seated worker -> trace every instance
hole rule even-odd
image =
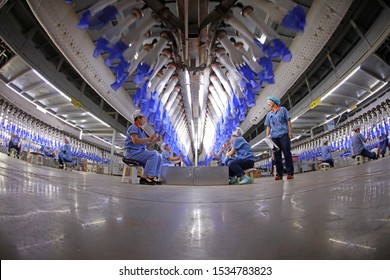
[[[334,167],[334,163],[332,157],[332,153],[331,155],[332,150],[330,146],[327,144],[329,143],[328,139],[324,139],[323,141],[322,152],[322,163],[330,163],[328,164],[332,167]]]
[[[157,137],[154,133],[151,137],[146,137],[145,131],[141,128],[146,124],[146,119],[140,110],[136,110],[133,115],[134,124],[130,125],[128,129],[125,142],[126,156],[127,159],[135,160],[144,164],[144,173],[141,177],[140,184],[153,185],[162,183],[158,180],[158,176],[160,176],[161,168],[161,155],[155,150],[151,151],[146,149],[147,144],[152,144],[161,141],[161,137]]]
[[[226,166],[228,161],[232,159],[231,157],[226,157],[226,153],[230,151],[231,147],[231,144],[230,139],[225,142],[220,150],[217,154],[213,151],[210,152],[210,153],[218,162],[218,166]]]
[[[233,141],[232,148],[225,156],[230,157],[235,154],[237,156],[228,162],[229,170],[229,184],[244,184],[253,183],[250,177],[244,174],[244,170],[254,167],[255,158],[253,153],[249,144],[242,136],[242,132],[241,128],[238,128],[233,132],[232,137]]]
[[[161,146],[162,151],[161,155],[162,157],[161,166],[176,166],[174,165],[180,163],[183,155],[175,156],[173,156],[173,152],[170,149],[168,144],[164,143],[162,143]]]
[[[378,151],[379,149],[379,154],[383,157],[384,157],[389,143],[388,138],[386,134],[381,134],[383,135],[378,136],[379,142]]]
[[[41,145],[40,151],[45,157],[49,157],[54,158],[55,156],[55,154],[52,148],[44,145]]]
[[[19,156],[21,148],[21,138],[19,137],[17,132],[15,130],[15,132],[11,134],[11,136],[8,147],[8,156],[10,156],[10,152],[12,148],[16,150],[17,152],[17,158],[19,158]]]
[[[59,168],[63,168],[63,164],[66,163],[73,165],[74,163],[72,156],[71,146],[70,143],[70,139],[67,137],[65,137],[64,141],[66,142],[58,154],[58,158],[60,166],[59,167]]]
[[[361,155],[367,157],[371,159],[376,159],[378,158],[378,154],[373,153],[366,149],[364,143],[369,139],[364,137],[360,132],[360,126],[356,124],[353,128],[354,133],[352,136],[351,142],[352,150],[352,158],[355,158],[356,156]]]

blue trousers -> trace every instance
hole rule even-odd
[[[129,155],[126,156],[126,158],[136,160],[144,164],[145,165],[144,170],[144,174],[147,176],[156,177],[160,176],[161,170],[161,156],[157,151],[141,150],[142,151],[137,151],[133,152]]]
[[[322,160],[322,163],[330,163],[328,164],[332,167],[334,167],[334,163],[332,159],[328,159],[326,160]]]
[[[371,152],[365,148],[364,148],[360,154],[361,155],[362,155],[371,159],[376,159],[377,157],[375,153]]]
[[[229,175],[230,177],[234,176],[241,177],[243,174],[244,176],[244,170],[251,168],[253,168],[254,164],[254,161],[243,159],[230,159],[227,163],[227,164],[229,167]]]
[[[283,170],[282,151],[285,159],[286,171],[286,172],[289,176],[294,174],[294,170],[291,151],[291,142],[289,137],[288,134],[286,134],[278,138],[271,138],[280,149],[279,151],[274,151],[275,157],[275,163],[277,174],[275,175],[282,177],[283,175]]]

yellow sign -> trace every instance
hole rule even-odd
[[[351,109],[351,111],[356,109],[357,107],[357,105],[354,105]]]
[[[81,102],[80,102],[77,100],[73,98],[71,98],[71,103],[78,108],[81,108],[82,106]]]
[[[310,107],[311,109],[315,109],[314,108],[321,104],[321,99],[320,97],[311,102]]]

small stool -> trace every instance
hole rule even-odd
[[[31,163],[33,164],[42,165],[43,167],[43,161],[44,155],[40,153],[34,152],[30,152],[31,156],[32,155],[31,159]]]
[[[72,171],[75,165],[74,162],[63,162],[63,170],[68,170],[68,167],[70,171]]]
[[[325,162],[323,163],[321,163],[320,166],[320,170],[322,171],[326,171],[330,168],[330,164]]]
[[[140,162],[138,161],[125,158],[122,159],[122,160],[124,164],[122,176],[122,183],[126,181],[126,178],[131,177],[131,182],[132,184],[136,184],[138,183],[137,176],[137,168],[142,168],[143,170],[144,165]],[[126,176],[126,174],[127,168],[131,168],[131,172],[130,176]]]
[[[15,148],[11,148],[10,151],[10,156],[14,158],[16,158],[18,155],[18,153],[16,149]]]
[[[254,180],[254,172],[258,169],[254,168],[252,168],[244,170],[245,175],[248,175],[251,179],[253,183]]]
[[[364,160],[362,155],[359,155],[355,157],[355,161],[356,165],[359,165],[364,163]]]

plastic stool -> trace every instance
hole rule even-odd
[[[253,183],[254,177],[254,172],[258,169],[254,168],[252,168],[244,170],[244,173],[250,177]]]
[[[321,163],[320,166],[320,170],[322,171],[326,171],[330,168],[330,164],[325,162],[326,163]]]
[[[30,153],[32,157],[31,158],[31,162],[32,164],[43,165],[43,161],[44,155],[40,153],[32,152]]]
[[[128,177],[131,177],[131,182],[132,184],[136,184],[138,183],[137,176],[137,168],[142,168],[142,171],[144,166],[141,162],[139,162],[134,160],[130,160],[125,158],[123,158],[123,164],[124,162],[122,177],[122,183],[126,181]],[[126,174],[127,168],[131,168],[131,172],[130,176],[126,176]]]
[[[16,158],[18,154],[17,150],[13,148],[11,148],[10,151],[10,156],[14,158]]]
[[[359,165],[364,163],[364,161],[363,156],[359,155],[355,157],[355,161],[356,165]]]

